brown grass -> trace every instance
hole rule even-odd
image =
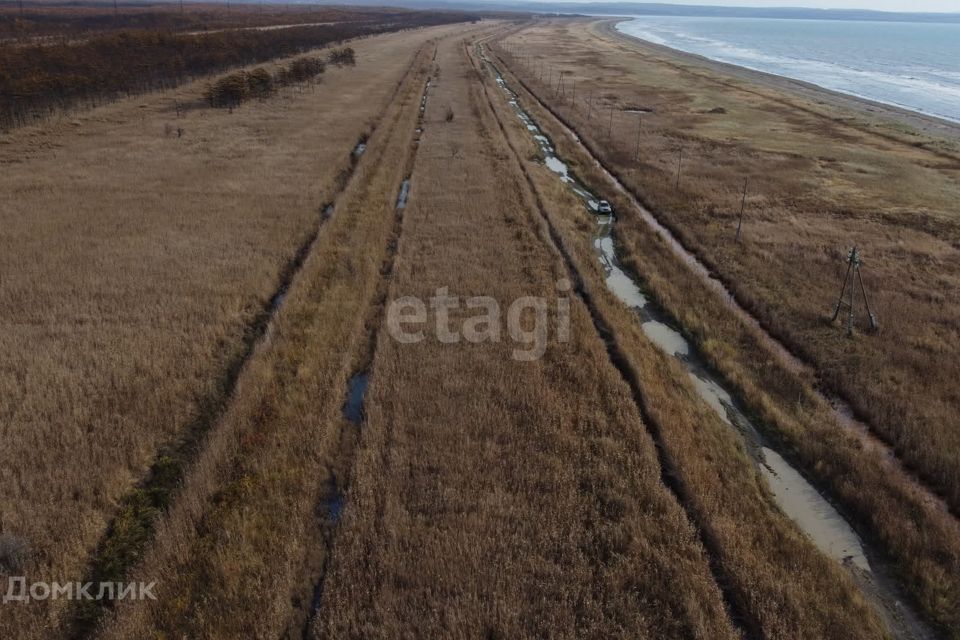
[[[621,214],[618,224],[618,239],[628,257],[627,265],[640,274],[660,300],[702,348],[710,361],[741,393],[756,414],[813,480],[839,501],[861,531],[895,561],[896,568],[908,591],[919,601],[928,615],[956,635],[960,584],[950,576],[960,575],[960,548],[956,520],[917,491],[915,483],[881,452],[846,433],[829,407],[811,390],[811,379],[799,376],[782,362],[754,330],[744,324],[645,224],[627,199],[614,196],[610,195]],[[574,159],[574,169],[597,185],[609,184],[580,146],[574,145],[543,109],[534,110],[567,159]],[[577,125],[581,136],[605,136],[605,122],[601,133],[587,125]],[[580,224],[580,242],[588,241],[592,225]],[[587,45],[577,54],[592,60]],[[576,115],[561,109],[561,113],[576,123]],[[530,84],[538,92],[536,80]]]
[[[596,224],[581,202],[556,181],[556,176],[535,159],[524,163],[544,203],[544,212],[554,226],[602,322],[611,331],[615,354],[623,360],[623,369],[641,397],[642,406],[655,431],[688,509],[713,551],[741,620],[752,637],[829,637],[835,628],[843,628],[849,637],[883,637],[883,627],[847,574],[833,561],[820,554],[777,508],[766,486],[755,470],[739,436],[698,399],[685,370],[646,338],[634,313],[621,304],[604,285],[604,274],[594,254],[591,239]],[[528,134],[500,100],[503,117],[520,141],[517,157],[534,158]],[[571,145],[551,127],[550,132],[567,158]],[[531,109],[532,100],[523,102],[543,126],[549,115],[542,109]],[[597,184],[603,184],[587,170],[579,173]]]
[[[31,580],[77,581],[114,553],[112,578],[156,583],[157,601],[123,602],[100,619],[98,638],[155,637],[620,637],[659,638],[820,637],[883,638],[885,629],[845,569],[820,553],[778,509],[736,435],[697,399],[685,372],[648,342],[631,313],[607,292],[589,242],[592,220],[536,159],[529,138],[474,55],[473,43],[504,28],[499,24],[399,33],[358,42],[355,70],[328,69],[322,86],[291,89],[235,109],[177,111],[175,104],[201,100],[202,82],[13,133],[0,148],[0,188],[18,197],[0,202],[0,274],[0,321],[0,416],[0,469],[7,486],[0,505],[0,568],[26,548],[23,572]],[[880,543],[932,617],[955,631],[960,542],[948,516],[922,501],[876,452],[843,432],[806,380],[789,371],[644,225],[625,198],[611,197],[622,214],[617,227],[631,262],[776,435]],[[442,286],[458,297],[493,296],[504,311],[522,295],[548,300],[550,341],[543,359],[514,361],[514,341],[440,343],[429,326],[425,342],[400,345],[384,330],[385,305],[404,295],[429,299]],[[77,609],[53,602],[0,606],[0,635],[21,638],[66,636]],[[341,414],[348,378],[361,369],[372,374],[364,420],[359,429]],[[531,107],[584,177],[600,185],[605,178],[541,107]],[[573,279],[570,340],[557,340],[558,281]],[[172,465],[178,469],[157,507],[139,500]],[[557,49],[589,70],[594,52],[581,43]],[[395,209],[398,186],[412,172],[410,203],[400,216]],[[291,282],[281,307],[270,314],[270,297],[284,277]],[[530,41],[552,48],[549,27],[535,27]],[[137,541],[113,544],[132,520]],[[329,200],[337,206],[321,227],[318,209]],[[419,101],[428,75],[433,77],[423,117]],[[358,160],[349,154],[361,136],[368,147]],[[608,66],[623,63],[608,39]],[[345,489],[343,519],[333,504]],[[461,307],[452,324],[476,314]]]
[[[960,232],[954,205],[960,190],[960,167],[955,140],[933,138],[866,112],[857,112],[698,67],[693,63],[580,23],[524,30],[522,46],[551,62],[553,85],[548,90],[531,68],[517,66],[534,88],[558,104],[564,115],[695,253],[719,274],[745,306],[795,350],[816,364],[821,383],[843,395],[924,479],[946,497],[954,510],[960,509],[960,431],[951,428],[960,403],[954,381],[960,372],[957,346],[960,342],[960,262],[957,258]],[[839,288],[845,250],[857,243],[865,255],[864,277],[882,328],[879,335],[848,340],[828,322]],[[743,244],[733,241],[744,176],[750,179]],[[634,160],[638,116],[620,110],[637,105],[654,109],[644,119],[639,163]],[[562,106],[553,95],[559,70],[564,70],[568,97]],[[674,190],[679,146],[684,148],[681,190]],[[570,106],[570,87],[577,81],[577,107]],[[611,107],[614,114],[612,140],[607,137]],[[587,96],[593,99],[592,117],[588,119]],[[721,114],[708,113],[718,105],[727,111]]]
[[[317,511],[332,473],[342,474],[337,457],[340,441],[352,438],[340,412],[347,378],[366,355],[368,308],[374,305],[392,227],[395,198],[411,146],[416,115],[430,52],[424,48],[370,141],[366,152],[277,317],[271,339],[251,361],[229,410],[184,486],[175,507],[163,521],[157,540],[137,575],[164,577],[156,603],[146,602],[120,609],[103,635],[108,638],[140,637],[153,633],[193,637],[216,637],[300,635],[310,600],[310,581],[319,575],[324,557],[311,547],[322,546],[322,524]]]
[[[610,362],[584,306],[574,301],[569,343],[551,338],[545,357],[532,363],[511,360],[512,341],[444,344],[431,335],[420,344],[398,344],[382,330],[373,364],[367,419],[315,631],[324,638],[385,637],[734,637],[694,530],[660,480],[657,459],[629,391]],[[555,283],[566,274],[546,240],[530,194],[490,113],[462,44],[443,44],[437,59],[441,72],[427,108],[425,133],[418,152],[390,298],[412,295],[427,300],[442,286],[459,296],[493,296],[504,310],[517,297],[533,295],[556,300]],[[474,313],[462,309],[453,315],[453,326]]]
[[[356,44],[360,64],[351,72],[329,71],[322,91],[284,92],[267,102],[250,104],[234,112],[191,112],[177,120],[173,100],[199,99],[203,87],[197,82],[176,92],[110,106],[50,127],[18,131],[5,140],[1,155],[8,168],[0,177],[6,197],[2,205],[2,273],[9,274],[0,285],[2,352],[0,413],[4,414],[0,460],[7,486],[0,503],[2,533],[24,540],[31,551],[22,572],[33,580],[78,580],[122,497],[140,480],[162,446],[177,442],[219,401],[225,371],[243,350],[244,334],[268,303],[284,265],[315,226],[321,205],[331,197],[355,143],[388,101],[413,52],[429,36],[424,32],[387,36]],[[3,606],[0,629],[23,638],[30,627],[36,636],[47,636],[64,615],[64,600],[48,606]],[[171,121],[186,131],[182,138],[165,136],[164,125]]]

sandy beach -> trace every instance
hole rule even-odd
[[[746,68],[675,49],[625,34],[615,27],[626,19],[613,18],[600,20],[589,27],[630,47],[635,47],[658,53],[688,67],[691,72],[712,73],[720,81],[734,81],[750,83],[767,90],[781,92],[783,100],[791,102],[798,108],[816,110],[836,118],[858,118],[865,129],[892,127],[897,130],[905,127],[932,138],[942,138],[950,143],[942,149],[952,154],[960,152],[960,124],[918,112],[828,89],[804,81]]]

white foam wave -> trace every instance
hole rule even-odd
[[[744,44],[694,32],[697,23],[685,23],[640,18],[616,25],[619,31],[631,36],[735,65],[800,80],[852,95],[960,122],[960,71],[932,67],[905,62],[901,65],[878,68],[882,64],[870,58],[892,44],[877,42],[878,51],[863,50],[852,56],[848,46],[843,52],[830,50],[830,43],[810,43],[811,54],[805,55],[795,47],[781,46],[779,51],[763,51]]]

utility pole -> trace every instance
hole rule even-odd
[[[635,162],[639,160],[640,154],[640,143],[642,127],[642,115],[638,115],[638,124],[637,131],[635,152],[634,159]]]
[[[860,270],[860,253],[855,245],[848,254],[847,261],[848,266],[843,280],[840,294],[838,298],[831,321],[835,321],[838,317],[842,308],[846,306],[848,311],[846,336],[852,337],[855,311],[855,289],[858,284],[864,300],[864,304],[868,315],[871,330],[877,330],[876,317],[870,309]],[[848,296],[847,301],[843,300],[845,291]]]
[[[680,179],[681,175],[682,159],[683,146],[682,142],[679,149],[678,160],[677,174],[676,178],[675,189],[679,189]]]
[[[741,232],[743,215],[745,203],[745,199],[747,191],[747,180],[745,177],[743,188],[743,192],[740,210],[736,234],[736,240],[739,242],[741,238]]]
[[[561,93],[563,86],[563,78],[564,72],[562,69],[559,73],[558,85],[555,90],[555,97],[562,94]]]

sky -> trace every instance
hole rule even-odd
[[[758,7],[801,7],[831,9],[867,9],[887,11],[928,12],[943,12],[960,13],[960,0],[648,0],[652,2],[661,2],[677,4]]]

